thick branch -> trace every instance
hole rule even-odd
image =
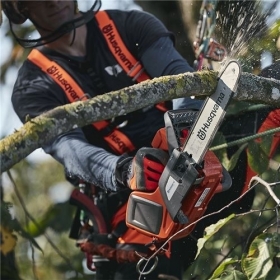
[[[183,74],[158,78],[116,91],[101,95],[86,101],[82,101],[58,107],[29,121],[18,130],[0,141],[1,167],[1,172],[6,171],[36,149],[41,147],[60,134],[75,128],[84,126],[96,121],[107,119],[127,113],[165,100],[169,100],[181,97],[194,96],[204,97],[209,95],[214,92],[217,84],[217,72],[211,71],[202,71],[200,72]],[[280,84],[277,80],[263,78],[247,73],[243,73],[241,77],[237,92],[233,99],[266,104],[280,107]]]

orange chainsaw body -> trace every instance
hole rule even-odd
[[[193,229],[198,219],[202,217],[206,210],[208,205],[214,194],[223,190],[221,182],[223,177],[222,173],[223,169],[221,164],[213,152],[209,151],[205,155],[203,167],[198,174],[198,179],[201,178],[200,183],[191,186],[186,195],[182,201],[181,211],[186,216],[188,221],[183,224],[175,220],[171,216],[166,206],[166,200],[163,199],[162,192],[160,187],[151,193],[136,191],[132,192],[128,201],[126,216],[126,221],[128,226],[137,230],[137,231],[149,236],[155,240],[162,241],[166,240],[176,233],[173,240],[187,236]],[[185,231],[181,229],[186,228]]]

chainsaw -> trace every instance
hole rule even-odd
[[[201,218],[205,212],[210,201],[215,194],[226,190],[230,188],[232,183],[230,176],[213,152],[209,151],[209,147],[221,124],[226,112],[226,109],[232,97],[236,91],[241,72],[241,67],[237,61],[231,59],[221,70],[218,76],[218,84],[214,93],[206,99],[199,113],[197,111],[181,110],[172,110],[165,113],[165,127],[170,157],[160,178],[159,183],[159,187],[153,192],[148,192],[134,191],[130,194],[127,205],[126,218],[126,222],[127,226],[136,230],[141,233],[150,237],[153,242],[163,242],[171,238],[174,240],[187,236],[194,228],[197,220]]]

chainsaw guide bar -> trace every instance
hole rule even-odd
[[[177,235],[172,239],[178,239],[188,235],[195,226],[195,222],[203,216],[212,197],[217,193],[225,191],[231,187],[232,182],[229,174],[222,165],[214,153],[208,150],[224,118],[228,104],[236,91],[241,73],[241,67],[237,61],[231,59],[218,74],[218,83],[215,91],[211,96],[207,97],[200,112],[184,109],[167,111],[164,116],[166,133],[170,157],[164,169],[159,181],[159,187],[153,192],[149,192],[133,191],[129,197],[126,215],[126,222],[127,226],[135,229],[139,232],[149,236],[158,241],[166,240],[175,234]]]
[[[194,124],[189,137],[186,142],[185,146],[183,147],[183,151],[189,154],[197,164],[201,163],[207,150],[209,147],[223,119],[226,112],[226,109],[231,99],[237,88],[238,83],[240,76],[241,70],[240,66],[237,62],[232,60],[221,71],[218,77],[219,81],[215,93],[208,97],[205,102],[195,123]]]

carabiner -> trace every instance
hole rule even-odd
[[[154,257],[155,261],[154,259],[154,264],[152,266],[148,271],[144,271],[145,267],[145,265],[142,272],[140,267],[143,262],[143,261],[147,261],[146,265],[148,262],[149,261],[145,258],[141,258],[138,262],[136,266],[136,269],[138,273],[142,275],[146,275],[152,272],[156,267],[158,263],[158,257],[156,256]]]

